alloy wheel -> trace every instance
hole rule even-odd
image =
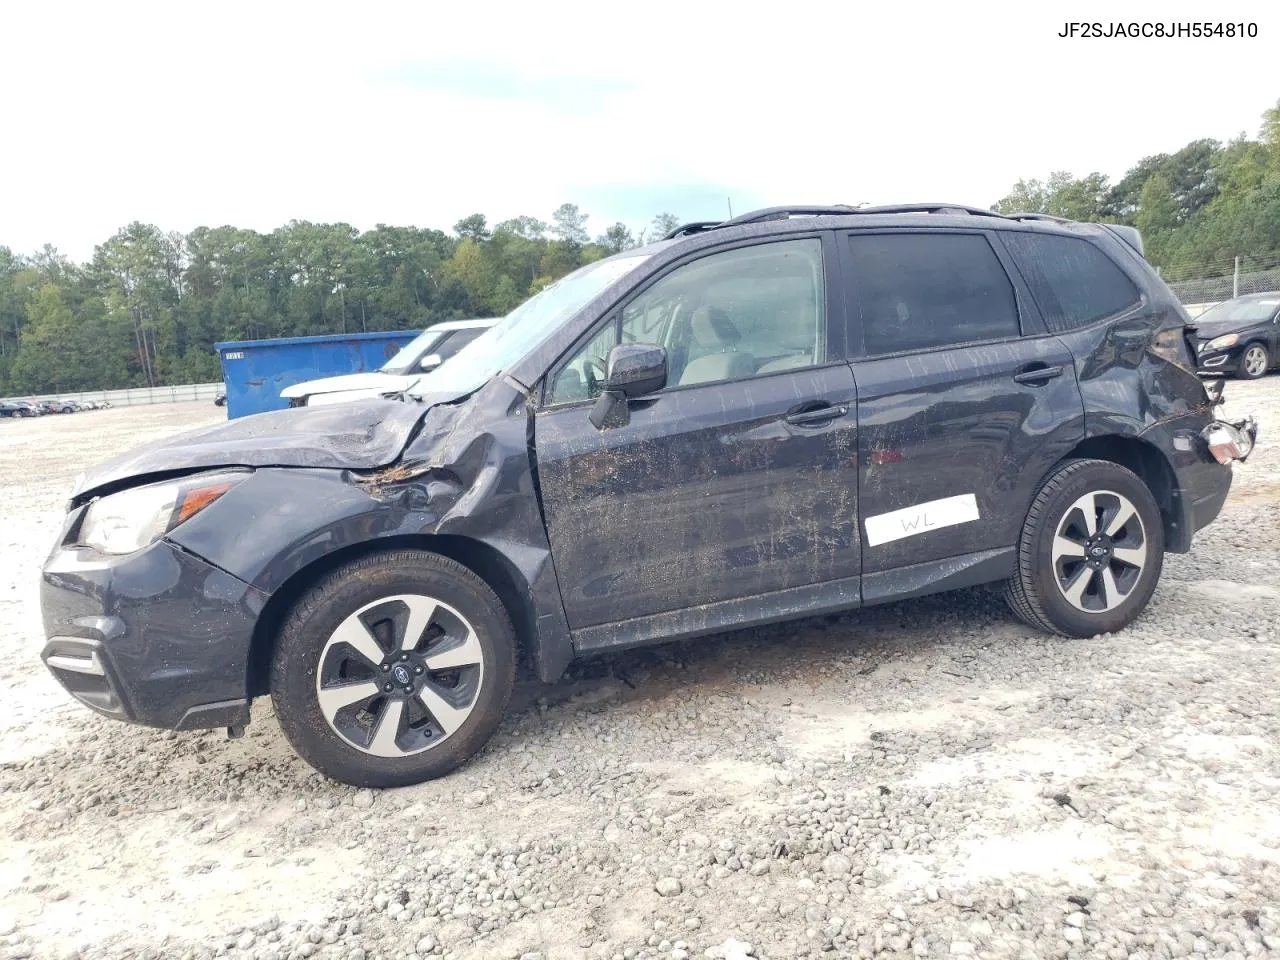
[[[472,624],[454,608],[433,597],[421,595],[395,595],[369,603],[346,618],[330,636],[320,655],[315,691],[322,714],[332,730],[352,747],[374,756],[392,758],[419,753],[439,745],[463,725],[475,707],[484,672],[484,654]]]
[[[1064,513],[1054,537],[1052,555],[1055,580],[1064,598],[1074,607],[1087,613],[1103,613],[1116,609],[1137,586],[1147,563],[1147,541],[1142,521],[1134,504],[1123,495],[1110,491],[1092,491],[1078,498]]]
[[[1252,377],[1260,377],[1265,371],[1267,359],[1265,350],[1260,346],[1255,344],[1249,347],[1244,354],[1243,363],[1248,374]]]

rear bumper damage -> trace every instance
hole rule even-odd
[[[1208,445],[1210,452],[1218,463],[1225,465],[1234,461],[1245,462],[1256,444],[1257,424],[1253,417],[1247,417],[1241,420],[1232,422],[1215,420],[1203,429],[1201,435]]]

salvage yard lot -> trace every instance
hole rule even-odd
[[[486,957],[699,957],[730,939],[750,943],[755,957],[890,955],[1024,957],[1280,956],[1280,375],[1254,383],[1228,382],[1228,414],[1259,416],[1261,444],[1237,475],[1225,512],[1186,556],[1171,555],[1151,607],[1129,631],[1082,641],[1042,636],[1019,624],[990,591],[973,590],[582,663],[557,687],[526,687],[493,744],[474,762],[441,781],[377,794],[327,783],[289,750],[263,700],[244,739],[229,742],[218,732],[171,734],[103,720],[72,702],[41,666],[37,578],[77,471],[129,447],[224,418],[210,403],[112,409],[91,415],[0,423],[0,897],[0,957]]]

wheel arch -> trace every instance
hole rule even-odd
[[[406,549],[435,553],[458,562],[481,578],[498,596],[510,618],[517,637],[517,655],[522,667],[537,670],[540,649],[537,639],[535,614],[528,584],[513,564],[491,545],[465,536],[442,534],[411,534],[386,536],[340,548],[322,556],[293,572],[268,598],[256,622],[251,640],[246,683],[249,697],[268,695],[271,661],[283,622],[300,597],[313,585],[333,570],[356,559]]]
[[[1173,467],[1166,455],[1158,446],[1140,437],[1129,435],[1108,434],[1085,438],[1048,470],[1040,483],[1040,487],[1068,461],[1078,459],[1095,459],[1108,461],[1128,469],[1139,477],[1151,492],[1160,510],[1166,552],[1185,553],[1190,547],[1191,531],[1186,527],[1181,494]]]

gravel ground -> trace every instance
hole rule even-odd
[[[1230,411],[1258,414],[1263,443],[1238,474],[1228,507],[1187,556],[1170,556],[1150,610],[1125,633],[1067,642],[1019,626],[990,592],[974,590],[583,663],[557,687],[529,687],[485,754],[446,780],[378,794],[327,783],[292,755],[263,701],[245,739],[143,730],[100,718],[71,702],[41,667],[36,569],[51,544],[73,474],[119,449],[221,417],[209,404],[123,409],[0,425],[0,838],[0,958],[447,958],[920,957],[1280,957],[1280,376],[1256,384],[1229,383]]]

